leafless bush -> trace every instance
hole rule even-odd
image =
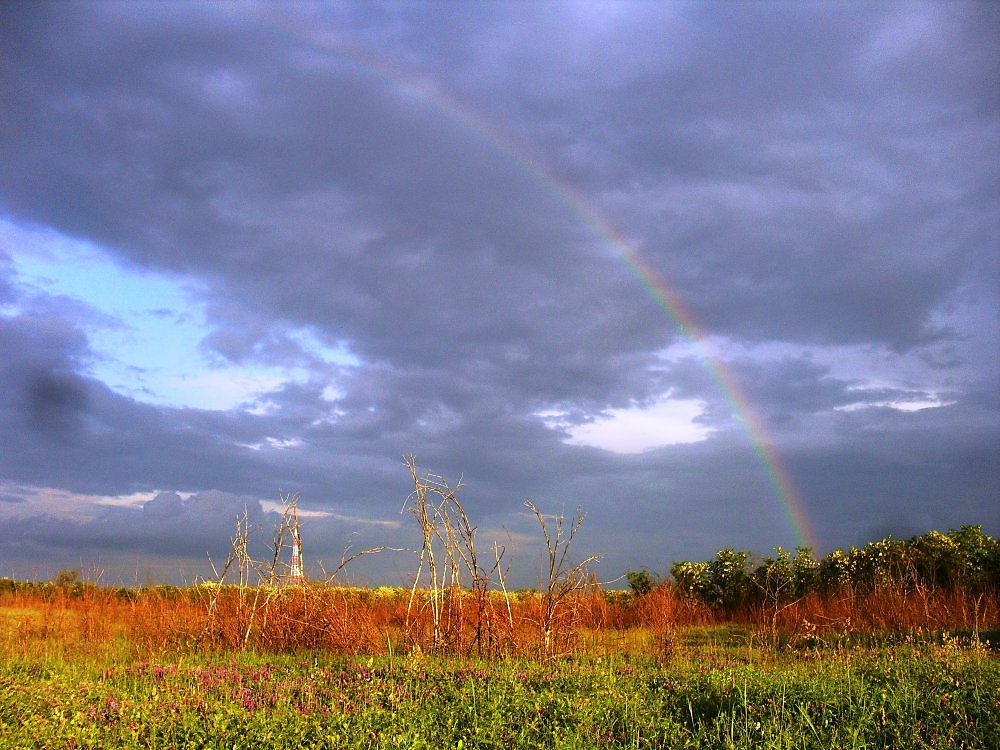
[[[442,476],[428,473],[421,475],[411,454],[403,458],[415,487],[402,506],[416,519],[420,528],[422,544],[418,554],[418,567],[413,579],[404,630],[406,640],[411,647],[427,648],[434,651],[493,653],[503,650],[513,628],[513,618],[503,578],[504,547],[494,542],[492,558],[481,558],[476,546],[476,530],[458,496],[461,479],[453,487]],[[495,575],[498,581],[506,604],[506,619],[488,593]],[[428,643],[423,636],[424,613],[429,614],[430,638]]]
[[[586,517],[579,508],[571,523],[567,526],[565,515],[561,513],[553,518],[550,526],[541,512],[533,502],[529,500],[524,504],[536,517],[544,539],[546,559],[543,575],[539,624],[542,638],[542,655],[548,659],[555,654],[556,640],[561,634],[564,638],[571,633],[571,629],[563,629],[563,606],[570,595],[585,588],[589,581],[590,566],[600,560],[600,555],[592,555],[575,564],[570,563],[569,550]],[[577,618],[569,618],[572,623]]]

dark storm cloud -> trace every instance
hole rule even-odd
[[[642,248],[711,331],[814,341],[881,341],[909,347],[935,334],[928,314],[961,281],[996,280],[996,101],[1000,91],[990,71],[997,63],[995,10],[986,5],[766,6],[701,6],[653,20],[666,37],[682,33],[683,45],[633,36],[596,35],[601,54],[573,57],[577,75],[541,93],[511,87],[502,101],[531,128],[539,122],[532,104],[554,98],[542,133],[553,133],[550,146],[573,169],[611,168],[589,176],[597,192],[608,191],[609,182],[628,187],[607,204],[613,215],[642,239]],[[521,55],[517,46],[506,60],[512,65],[542,57],[550,36],[525,29],[525,44],[535,43],[535,57]],[[618,72],[610,61],[631,55],[644,61]],[[585,90],[596,79],[604,89]],[[554,79],[525,74],[529,81]]]
[[[134,22],[100,27],[108,37],[70,81],[27,60],[16,72],[30,83],[20,113],[25,138],[7,141],[8,169],[20,176],[7,198],[18,213],[109,244],[143,261],[207,274],[225,282],[215,290],[223,299],[257,298],[267,314],[319,326],[351,342],[361,357],[416,361],[471,353],[493,360],[519,356],[518,346],[557,362],[574,355],[583,343],[613,342],[628,351],[636,338],[644,349],[666,341],[671,334],[642,325],[643,306],[614,305],[610,315],[590,316],[578,330],[580,308],[630,293],[631,281],[594,254],[576,250],[584,233],[555,201],[481,138],[466,131],[443,112],[328,54],[324,71],[303,70],[279,39],[268,35],[252,46],[239,28],[209,52],[199,33],[164,58],[150,57],[144,44],[152,29],[133,29]],[[217,73],[245,82],[236,109],[262,108],[250,124],[233,123],[226,101],[205,92],[206,79]],[[96,33],[92,24],[67,22],[37,39],[56,56],[56,73],[70,66],[57,58],[74,39]],[[252,329],[228,333],[230,318],[219,317],[220,334],[211,341],[224,355],[238,357],[249,348]],[[37,147],[57,155],[48,175],[26,165],[36,163]],[[246,48],[269,50],[267,67],[244,58]],[[71,196],[43,194],[54,186],[74,183]],[[180,87],[175,69],[189,71],[193,79]],[[118,71],[114,87],[105,78],[109,66]],[[202,23],[233,23],[212,17]]]
[[[642,324],[649,307],[625,303],[635,284],[595,252],[573,216],[487,143],[440,109],[356,64],[341,49],[314,48],[306,66],[292,37],[254,14],[204,12],[188,7],[188,25],[175,20],[162,29],[132,13],[116,18],[82,5],[43,29],[12,67],[22,86],[16,126],[4,149],[9,171],[19,175],[7,197],[17,213],[101,240],[144,261],[211,275],[224,296],[252,294],[269,314],[330,328],[370,357],[422,362],[450,351],[502,359],[520,341],[558,368],[573,351],[611,341],[623,352],[645,351],[673,335]],[[562,151],[605,152],[624,174],[602,175],[596,196],[619,183],[640,188],[624,224],[638,223],[644,251],[714,332],[823,341],[880,341],[909,346],[933,336],[927,314],[970,269],[997,268],[983,244],[997,215],[986,206],[996,182],[984,158],[997,144],[986,102],[992,89],[975,66],[938,68],[937,38],[963,44],[987,60],[991,52],[968,18],[944,14],[942,27],[913,42],[920,65],[885,74],[876,87],[858,73],[902,64],[897,60],[864,63],[865,45],[893,17],[883,11],[691,14],[674,11],[650,22],[684,29],[686,57],[661,59],[657,37],[645,37],[645,64],[626,66],[608,91],[585,88],[603,62],[582,53],[605,38],[557,34],[556,47],[572,52],[565,63],[536,45],[552,41],[527,22],[468,13],[469,41],[497,33],[495,56],[506,61],[523,47],[535,51],[520,62],[478,95],[518,103],[532,96],[530,80],[561,82],[570,71],[579,79],[555,101],[549,118],[582,143],[553,144],[556,158]],[[413,24],[402,44],[427,44],[455,66],[468,61],[469,50],[437,50],[443,33],[428,18],[404,12],[368,23]],[[253,328],[213,338],[221,353],[237,357],[252,344]],[[970,94],[957,101],[951,87],[922,87],[930,69],[958,79]],[[578,322],[593,300],[610,300],[615,315]],[[667,162],[674,156],[691,160],[695,173]],[[611,57],[633,43],[612,37]],[[39,148],[57,156],[41,171]],[[555,26],[560,14],[541,13],[541,23]],[[932,116],[946,105],[956,110],[951,119]],[[71,196],[48,191],[76,183]],[[900,106],[917,108],[900,121]]]
[[[30,402],[33,425],[41,432],[60,438],[67,437],[78,429],[78,423],[85,418],[88,408],[88,395],[85,386],[76,377],[43,372],[35,374],[30,380],[28,387],[28,397]]]
[[[654,530],[677,540],[676,556],[707,554],[722,543],[788,543],[790,531],[728,394],[695,356],[663,361],[660,352],[684,339],[642,282],[547,180],[566,183],[631,242],[720,343],[726,369],[740,382],[788,464],[823,537],[843,544],[912,510],[940,525],[982,520],[997,527],[996,358],[990,355],[997,304],[997,9],[989,4],[603,4],[254,6],[250,5],[10,3],[0,8],[0,93],[6,106],[0,141],[0,209],[6,218],[90,240],[135,267],[196,278],[212,331],[200,345],[217,362],[297,365],[310,375],[259,397],[255,412],[153,407],[120,395],[88,374],[87,311],[58,298],[19,293],[4,254],[0,259],[0,389],[0,479],[103,496],[164,489],[273,499],[281,488],[350,517],[396,518],[407,487],[398,456],[415,450],[423,467],[468,480],[469,508],[488,522],[506,523],[525,496],[568,508],[583,503],[620,546],[634,533],[637,554],[654,554]],[[705,442],[625,456],[565,444],[536,414],[561,409],[570,425],[593,420],[602,410],[651,403],[666,392],[706,404],[700,421],[716,430]],[[21,519],[16,533],[35,544],[125,545],[155,554],[182,544],[178,529],[199,504],[162,494],[141,511],[114,509],[87,525]],[[937,380],[887,383],[866,361],[892,355],[932,363]],[[293,334],[303,328],[360,360],[355,367],[324,362]],[[954,405],[904,414],[888,404],[937,400]],[[795,347],[858,347],[849,355],[807,356]],[[787,345],[787,355],[759,357],[754,346]],[[619,553],[619,565],[646,563]]]

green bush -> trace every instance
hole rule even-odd
[[[633,571],[631,570],[626,573],[626,577],[633,594],[636,596],[642,596],[651,592],[654,587],[656,582],[654,577],[646,568],[639,571]]]
[[[719,551],[713,560],[701,562],[675,561],[669,571],[678,593],[698,600],[721,612],[730,612],[742,605],[774,604],[799,598],[811,592],[833,592],[846,585],[858,592],[872,591],[880,587],[902,587],[909,590],[916,586],[996,592],[1000,587],[1000,541],[983,533],[981,525],[967,525],[946,534],[934,531],[905,540],[890,537],[846,550],[837,548],[820,560],[815,559],[809,547],[797,546],[795,556],[779,547],[774,548],[775,557],[766,557],[751,571],[749,567],[750,553],[727,547]],[[645,586],[644,571],[627,573],[630,584]]]

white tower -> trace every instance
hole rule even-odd
[[[292,506],[291,545],[291,559],[289,573],[289,582],[295,584],[303,583],[305,579],[302,551],[299,519],[297,509],[297,503],[293,502]]]

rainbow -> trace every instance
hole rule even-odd
[[[308,25],[301,20],[274,14],[260,8],[255,15],[270,26],[317,51],[327,53],[432,107],[507,159],[557,201],[619,259],[669,317],[680,333],[694,345],[701,361],[748,436],[753,449],[765,469],[770,484],[799,543],[814,548],[818,546],[805,512],[802,500],[761,419],[736,377],[728,370],[722,359],[711,351],[706,332],[699,326],[678,295],[665,280],[613,226],[575,190],[552,174],[543,162],[476,112],[434,84],[392,66],[330,30]]]

